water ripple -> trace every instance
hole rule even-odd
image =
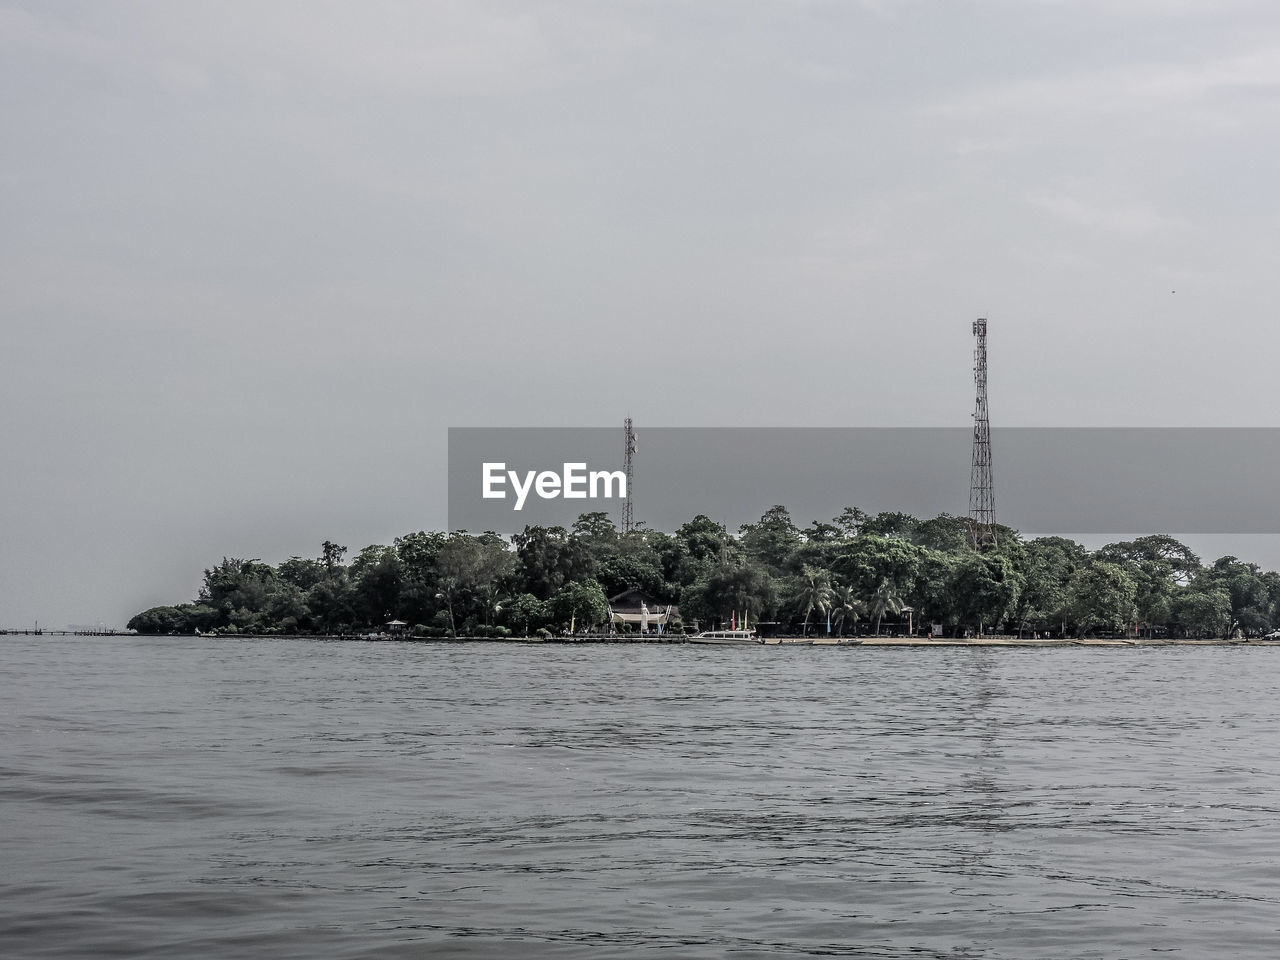
[[[1275,878],[1280,857],[1280,760],[1270,748],[1280,676],[1275,648],[701,650],[681,647],[593,647],[59,638],[8,639],[0,648],[0,729],[7,743],[1,773],[0,955],[7,957],[555,957],[630,957],[1107,958],[1154,954],[1271,958],[1280,944]]]

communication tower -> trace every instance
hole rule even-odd
[[[632,419],[629,417],[624,420],[624,469],[626,488],[622,524],[622,530],[624,534],[632,532],[633,526],[633,457],[636,450],[636,442]]]
[[[971,466],[970,516],[972,545],[978,550],[997,544],[987,386],[988,374],[987,351],[987,319],[979,319],[973,322],[972,331],[975,337],[974,366],[975,389],[976,393]]]

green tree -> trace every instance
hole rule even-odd
[[[968,518],[958,517],[943,513],[937,517],[918,522],[914,527],[912,538],[917,545],[941,552],[956,553],[962,552],[969,546],[970,530],[970,522]]]
[[[1223,635],[1228,631],[1231,620],[1231,598],[1228,590],[1219,587],[1204,586],[1188,588],[1176,595],[1172,603],[1172,619],[1185,635],[1200,638]]]
[[[1163,624],[1171,613],[1171,603],[1176,590],[1190,582],[1201,570],[1198,557],[1182,543],[1167,535],[1155,535],[1105,545],[1094,554],[1095,559],[1121,566],[1135,583],[1136,591],[1137,618],[1151,624]]]
[[[329,575],[333,575],[342,565],[343,558],[348,548],[327,540],[322,543],[322,553],[321,562]]]
[[[511,622],[520,626],[524,636],[529,636],[532,625],[542,626],[549,618],[548,603],[528,593],[523,593],[516,597],[507,604],[504,611]]]
[[[1077,625],[1078,636],[1083,637],[1089,630],[1103,628],[1114,631],[1127,631],[1128,625],[1134,622],[1137,615],[1136,599],[1137,587],[1132,578],[1124,568],[1117,564],[1093,559],[1078,570],[1070,586],[1070,609]]]
[[[557,620],[567,625],[595,626],[606,621],[609,615],[608,601],[600,584],[592,579],[585,581],[570,581],[558,588],[549,601],[550,609]]]
[[[307,593],[307,604],[316,625],[322,632],[329,634],[344,631],[353,626],[357,618],[353,588],[344,570],[326,577],[312,587]]]
[[[514,572],[517,561],[501,539],[491,535],[474,536],[457,531],[440,548],[436,559],[437,581],[437,598],[448,612],[451,632],[456,634],[459,608],[483,607],[486,597],[497,595]],[[483,612],[482,617],[488,622],[491,613]]]
[[[852,587],[838,585],[833,587],[830,612],[832,625],[837,628],[839,636],[843,637],[847,626],[855,626],[859,619],[866,615],[866,606],[855,594]]]
[[[862,533],[891,538],[912,539],[920,522],[916,517],[905,513],[895,512],[881,512],[867,519],[862,526]]]
[[[804,618],[802,635],[806,636],[811,615],[815,610],[824,615],[830,610],[833,593],[829,573],[812,567],[804,567],[796,582],[792,601],[797,612],[802,612]]]
[[[1013,615],[1019,625],[1019,632],[1029,624],[1051,623],[1065,633],[1066,620],[1070,618],[1070,584],[1077,570],[1088,563],[1088,553],[1082,545],[1063,537],[1043,537],[1026,542],[1022,563],[1018,566],[1026,583],[1014,606]]]
[[[970,553],[958,562],[954,568],[951,592],[960,622],[975,625],[980,636],[987,625],[998,625],[1014,610],[1025,581],[1008,557],[998,552]]]
[[[204,579],[197,602],[213,611],[213,627],[235,626],[241,632],[254,630],[263,625],[274,593],[279,589],[280,579],[275,569],[257,559],[251,560],[224,557],[219,564],[204,571]]]
[[[785,506],[775,505],[765,512],[758,523],[742,525],[740,532],[742,545],[747,555],[764,566],[774,576],[793,570],[793,559],[802,542],[800,534]]]
[[[860,535],[869,516],[860,509],[852,507],[846,507],[839,516],[834,519],[833,523],[841,532],[843,539],[851,540]]]
[[[868,614],[875,619],[875,634],[879,636],[882,619],[886,613],[899,614],[904,604],[893,582],[886,578],[880,583],[868,601]]]
[[[775,609],[777,602],[777,585],[766,569],[756,563],[745,563],[740,565],[719,567],[704,581],[694,586],[698,589],[690,591],[690,613],[685,610],[685,592],[681,594],[681,618],[693,617],[726,621],[735,613],[748,616],[752,620],[759,620],[766,612]]]
[[[396,549],[390,546],[370,545],[362,550],[352,562],[348,571],[353,587],[353,598],[357,614],[364,624],[372,626],[382,624],[393,618],[398,610],[404,576],[403,564]]]
[[[945,625],[953,630],[960,621],[961,614],[953,588],[956,566],[960,561],[956,555],[926,548],[920,548],[922,552],[916,567],[916,573],[907,597],[914,608],[922,625],[928,619]],[[966,546],[960,556],[966,558],[971,554]]]
[[[326,570],[324,566],[320,561],[293,556],[276,566],[279,579],[284,582],[292,585],[305,592],[309,590],[325,576]]]
[[[897,587],[913,583],[926,554],[924,549],[900,538],[890,538],[875,534],[863,534],[850,544],[847,551],[837,558],[831,568],[840,581],[852,585],[860,596],[868,596],[876,590],[881,582],[888,579]]]
[[[602,511],[583,513],[572,525],[573,536],[577,537],[589,546],[606,554],[616,551],[618,539],[618,530],[609,515]]]
[[[1272,625],[1274,601],[1273,591],[1274,573],[1270,579],[1256,564],[1240,562],[1233,555],[1217,559],[1209,568],[1203,570],[1196,583],[1204,589],[1224,589],[1230,597],[1230,617],[1233,624],[1250,633],[1265,633]]]
[[[140,634],[153,635],[163,635],[194,632],[189,626],[188,614],[175,606],[156,606],[148,609],[136,615],[128,621],[127,628]]]
[[[601,561],[596,571],[598,580],[610,597],[629,589],[638,589],[656,597],[662,597],[667,593],[662,568],[650,558],[637,555],[620,555],[608,557]]]
[[[522,578],[527,590],[540,598],[546,599],[566,582],[593,578],[595,562],[586,544],[580,539],[570,537],[564,527],[526,526],[513,540],[522,572]]]

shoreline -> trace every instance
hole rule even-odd
[[[976,638],[874,637],[857,638],[855,642],[833,638],[767,638],[761,644],[744,644],[740,646],[901,647],[1008,647],[1031,648],[1073,647],[1105,647],[1238,646],[1267,647],[1280,646],[1280,640],[1219,638],[1201,639],[1093,638],[1074,639],[1034,639],[1009,636],[991,636]],[[41,631],[6,631],[0,637],[35,636],[118,638],[191,639],[226,641],[259,640],[304,640],[324,642],[408,643],[445,644],[466,643],[596,645],[617,644],[654,645],[688,645],[686,640],[655,636],[650,638],[596,637],[493,637],[471,636],[447,637],[370,637],[366,635],[244,634],[218,636],[200,635],[106,633],[100,634]]]

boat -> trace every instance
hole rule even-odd
[[[757,635],[753,629],[727,629],[719,630],[703,631],[686,638],[687,642],[692,643],[725,645],[761,644],[765,641]]]

